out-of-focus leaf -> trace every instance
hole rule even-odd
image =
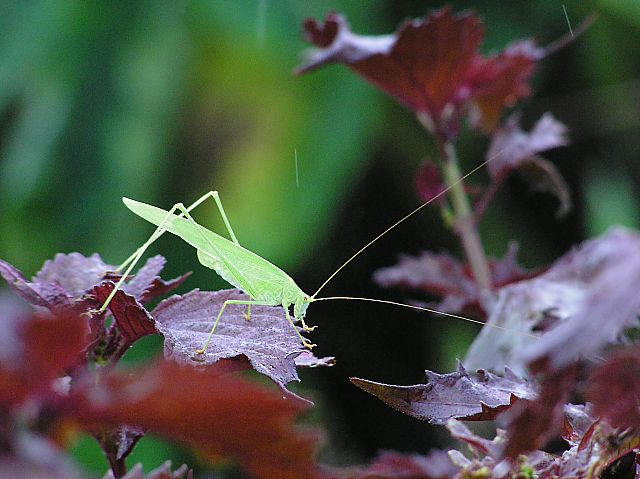
[[[53,393],[53,380],[65,374],[65,370],[80,362],[82,353],[87,345],[89,331],[86,318],[73,314],[61,314],[53,317],[36,315],[27,317],[3,317],[2,321],[9,324],[2,329],[7,335],[2,337],[1,341],[11,341],[15,343],[9,347],[3,347],[5,354],[0,356],[0,404],[7,409],[22,402],[29,397],[45,397]],[[12,351],[10,356],[5,352]]]
[[[346,473],[342,478],[346,479],[446,479],[453,478],[459,470],[451,461],[445,451],[433,450],[428,455],[412,454],[404,454],[388,451],[380,453],[371,464]]]
[[[98,442],[110,465],[121,464],[123,460],[127,457],[140,439],[144,436],[144,432],[141,428],[125,425],[121,425],[102,431],[94,431],[93,435]]]
[[[461,421],[455,419],[451,419],[445,424],[453,438],[465,443],[470,447],[476,456],[482,455],[490,457],[494,459],[499,459],[502,454],[505,435],[505,431],[498,429],[496,436],[493,440],[478,436],[469,430],[469,428]]]
[[[427,383],[410,386],[402,386],[382,384],[356,378],[351,378],[352,383],[396,409],[413,417],[437,424],[444,424],[451,418],[482,421],[494,419],[499,413],[509,408],[519,399],[532,399],[535,395],[535,388],[531,384],[508,371],[503,378],[482,370],[470,376],[460,363],[456,372],[442,375],[426,370]]]
[[[12,478],[47,479],[87,479],[86,475],[72,462],[67,454],[54,444],[43,437],[28,432],[14,431],[15,435],[11,438],[12,442],[9,450],[4,450],[0,454],[0,476],[7,479]]]
[[[508,441],[514,440],[502,430],[498,430],[496,436],[493,440],[486,439],[471,432],[462,422],[452,419],[447,423],[447,427],[454,438],[468,445],[472,455],[470,459],[457,450],[449,451],[450,459],[462,469],[457,477],[515,478],[562,479],[571,479],[575,478],[588,479],[600,478],[605,468],[638,445],[639,439],[632,434],[617,431],[605,423],[597,423],[583,431],[584,435],[575,437],[570,448],[558,456],[538,450],[532,451],[515,459],[504,458],[504,451]],[[592,424],[596,419],[590,418]]]
[[[296,71],[304,73],[329,63],[344,63],[413,111],[428,116],[436,129],[455,134],[460,113],[455,110],[466,104],[477,105],[476,122],[488,131],[494,127],[504,107],[512,105],[516,100],[529,94],[528,80],[535,68],[536,61],[544,56],[544,50],[538,48],[530,41],[512,44],[499,54],[484,58],[477,50],[484,35],[484,28],[478,17],[469,12],[453,15],[450,8],[444,8],[430,14],[423,19],[408,21],[400,26],[396,34],[381,36],[362,36],[352,33],[344,17],[334,13],[328,15],[323,24],[311,19],[305,21],[303,29],[306,39],[318,48],[308,53],[306,61]]]
[[[563,424],[564,412],[564,407],[575,385],[577,370],[576,366],[569,366],[560,370],[553,370],[545,374],[542,378],[538,395],[535,400],[518,402],[507,414],[508,428],[508,441],[505,447],[504,453],[506,457],[515,458],[521,453],[542,448],[552,438],[556,437]]]
[[[575,478],[591,479],[609,477],[603,474],[608,467],[622,457],[633,452],[640,444],[640,438],[630,430],[622,431],[613,428],[604,421],[596,421],[591,427],[584,431],[584,435],[572,444],[568,450],[563,452],[561,456],[551,457],[549,461],[536,471],[538,479]]]
[[[456,450],[448,452],[453,463],[462,469],[457,477],[471,478],[480,477],[494,478],[517,477],[538,477],[533,475],[555,457],[542,451],[535,451],[514,461],[502,458],[502,454],[506,438],[505,431],[499,429],[494,439],[490,440],[479,436],[470,431],[463,423],[452,418],[447,424],[447,428],[452,436],[459,441],[467,445],[471,452],[471,459]]]
[[[562,433],[563,439],[572,445],[580,443],[593,427],[597,420],[593,410],[593,404],[588,404],[584,405],[566,404],[564,408],[564,423]]]
[[[424,251],[419,257],[402,256],[398,265],[379,269],[374,274],[374,281],[384,287],[405,287],[442,297],[441,301],[432,306],[437,310],[453,313],[458,313],[467,310],[482,311],[482,293],[474,279],[469,267],[461,263],[453,257],[445,253],[438,254]],[[490,259],[489,264],[493,284],[499,287],[528,278],[538,273],[528,271],[518,265],[516,259],[518,248],[517,243],[511,243],[503,259]]]
[[[592,355],[608,344],[616,342],[623,329],[637,324],[636,315],[640,309],[640,296],[635,293],[635,285],[640,283],[640,236],[636,233],[619,228],[611,230],[603,236],[586,242],[559,259],[549,270],[535,278],[506,286],[500,289],[486,325],[472,345],[464,361],[466,367],[499,370],[506,364],[520,375],[526,374],[527,366],[539,361],[552,369],[560,369],[582,357]]]
[[[590,377],[587,396],[594,405],[596,414],[605,419],[613,426],[624,429],[629,428],[640,429],[640,410],[638,406],[638,398],[640,398],[640,351],[637,345],[620,351],[595,370]]]
[[[318,438],[314,432],[297,430],[292,422],[308,407],[307,402],[290,397],[284,398],[281,393],[230,375],[222,375],[214,368],[200,369],[179,365],[173,362],[160,362],[132,374],[113,373],[94,386],[76,392],[69,400],[73,407],[72,416],[93,430],[97,425],[114,426],[125,423],[148,429],[157,435],[191,446],[210,458],[235,458],[249,473],[258,478],[306,479],[321,477],[313,456]]]
[[[250,320],[245,319],[246,305],[230,305],[225,309],[209,346],[204,354],[196,354],[197,350],[203,347],[219,311],[226,300],[248,300],[248,296],[238,290],[230,289],[213,292],[204,292],[196,290],[182,296],[174,296],[162,302],[151,312],[157,323],[157,328],[165,336],[165,357],[190,365],[211,365],[222,359],[246,356],[255,370],[268,376],[278,383],[283,385],[298,379],[295,358],[304,351],[299,338],[286,319],[282,307],[252,306]]]
[[[144,472],[142,464],[137,464],[125,475],[119,479],[193,479],[193,472],[185,465],[183,465],[174,471],[171,470],[171,461],[167,461],[159,467],[146,474]],[[111,470],[104,475],[102,479],[115,479]]]
[[[569,144],[566,126],[557,120],[549,113],[545,113],[535,124],[529,133],[524,132],[519,125],[520,115],[514,113],[494,134],[485,159],[490,160],[487,166],[493,181],[500,181],[513,170],[518,171],[527,179],[533,189],[548,192],[556,196],[560,203],[557,212],[558,217],[565,215],[571,209],[571,201],[568,187],[557,168],[551,163],[537,155],[544,151]]]

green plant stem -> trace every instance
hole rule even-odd
[[[450,188],[449,193],[455,216],[455,229],[460,238],[474,277],[481,290],[488,291],[492,289],[492,283],[490,271],[487,260],[468,199],[461,181],[461,174],[459,169],[455,147],[450,141],[439,142],[440,149],[443,159],[443,174],[446,186]]]

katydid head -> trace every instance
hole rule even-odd
[[[294,302],[294,317],[299,320],[303,320],[306,314],[306,311],[310,303],[314,301],[314,298],[306,294],[302,294],[297,297]]]

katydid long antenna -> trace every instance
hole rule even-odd
[[[501,155],[503,149],[470,171],[453,183],[449,185],[444,189],[427,201],[422,204],[387,228],[358,250],[350,257],[326,279],[311,297],[316,300],[326,300],[330,298],[316,298],[317,294],[344,268],[351,262],[372,245],[396,227],[442,196],[455,186]],[[343,297],[335,297],[335,299],[346,299]],[[377,303],[383,300],[376,300]],[[364,298],[359,299],[364,300]]]

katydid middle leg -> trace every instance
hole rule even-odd
[[[229,222],[224,209],[219,195],[217,191],[213,191],[212,194],[226,227],[233,241],[237,244],[240,244],[236,237]],[[246,312],[244,315],[245,320],[250,320],[251,314],[251,304],[248,304]]]
[[[239,242],[233,231],[223,208],[218,191],[214,191],[212,190],[202,196],[189,206],[185,208],[189,213],[209,198],[213,198],[221,214],[224,223],[232,240],[237,244],[239,244]],[[124,268],[139,255],[140,251],[144,252],[145,249],[162,235],[166,231],[162,228],[158,227],[151,236],[149,245],[145,243],[140,247],[116,269],[116,273]],[[177,217],[185,217],[184,213],[181,212]],[[173,212],[177,209],[178,203],[172,209]],[[168,215],[167,219],[171,217]]]

